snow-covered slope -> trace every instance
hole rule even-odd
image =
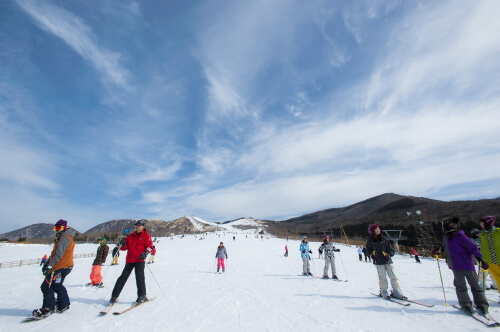
[[[415,305],[405,307],[374,297],[369,293],[378,291],[377,274],[372,264],[358,261],[356,248],[341,246],[336,262],[339,277],[350,279],[347,283],[300,276],[302,267],[299,250],[299,242],[272,238],[256,238],[253,232],[245,233],[241,231],[237,234],[209,233],[204,241],[195,236],[163,238],[156,244],[158,250],[155,263],[146,266],[147,293],[158,298],[121,316],[97,316],[109,299],[113,285],[123,269],[125,255],[120,256],[120,266],[109,266],[110,259],[103,268],[105,288],[97,289],[83,286],[88,282],[93,258],[76,259],[73,271],[65,281],[71,300],[71,309],[60,315],[54,315],[42,321],[23,324],[18,323],[43,303],[40,287],[43,278],[38,265],[0,269],[3,290],[0,299],[0,325],[3,331],[93,331],[251,331],[437,331],[486,331],[482,325],[453,308],[445,305],[436,261],[424,259],[422,264],[416,264],[412,258],[400,256],[395,258],[395,270],[404,293],[411,298],[436,305],[433,309]],[[39,257],[49,252],[49,246],[35,245],[1,245],[0,250],[0,261]],[[136,298],[135,279],[131,275],[114,310],[126,309]],[[226,274],[215,274],[215,251],[220,241],[224,241],[229,256]],[[451,304],[457,303],[452,274],[445,264],[441,263],[447,300]],[[311,243],[313,253],[312,270],[317,277],[322,275],[324,261],[317,258],[318,243]],[[76,246],[77,252],[94,252],[97,246],[93,244],[80,244]],[[492,303],[490,309],[492,315],[500,319],[500,304]],[[487,297],[497,299],[499,294],[488,290]],[[285,244],[290,249],[289,257],[283,257]]]

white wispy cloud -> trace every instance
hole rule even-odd
[[[499,132],[498,112],[500,101],[493,93],[499,90],[493,79],[499,64],[493,60],[500,52],[498,39],[486,32],[499,30],[490,3],[472,4],[465,8],[446,3],[421,9],[426,12],[410,13],[394,26],[386,44],[374,54],[376,66],[360,81],[342,88],[334,94],[338,105],[354,108],[358,111],[340,118],[338,113],[328,114],[333,99],[326,98],[313,106],[326,111],[299,124],[281,126],[279,122],[261,123],[246,141],[245,148],[235,162],[226,166],[226,173],[232,166],[255,174],[253,180],[244,179],[229,186],[187,197],[187,202],[194,208],[204,209],[209,214],[229,217],[244,214],[275,216],[310,211],[312,206],[318,209],[345,204],[384,192],[394,192],[415,195],[429,194],[444,199],[448,197],[439,190],[454,184],[459,186],[498,178],[498,174],[491,161],[500,159],[500,145],[486,133]],[[394,10],[401,3],[392,2],[376,8],[356,9],[359,22],[384,15]],[[467,20],[461,20],[460,28],[456,29],[457,18],[467,16]],[[492,80],[485,80],[473,72],[491,76]],[[238,95],[243,101],[246,97],[244,90]],[[454,98],[445,98],[448,92]]]
[[[60,38],[70,47],[99,71],[106,82],[110,82],[123,88],[129,88],[129,71],[119,64],[123,57],[120,53],[110,51],[98,44],[96,36],[92,33],[92,29],[80,18],[64,9],[46,2],[42,2],[27,0],[19,0],[18,3],[20,7],[36,21],[41,28],[51,33]]]

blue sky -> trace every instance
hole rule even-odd
[[[500,38],[499,1],[366,1],[294,0],[216,1],[41,1],[19,0],[0,2],[0,233],[38,222],[53,222],[62,217],[80,231],[114,218],[155,218],[170,220],[192,214],[210,221],[222,221],[244,216],[279,220],[328,208],[345,206],[386,192],[448,200],[500,197]]]

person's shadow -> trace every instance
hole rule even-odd
[[[13,309],[9,308],[9,309],[4,308],[0,308],[0,316],[20,316],[24,317],[31,316],[32,312],[31,310],[21,309]]]

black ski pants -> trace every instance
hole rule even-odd
[[[138,262],[136,263],[126,263],[121,275],[117,280],[112,292],[112,297],[118,298],[131,273],[133,269],[135,269],[135,273],[137,289],[137,293],[138,297],[146,295],[145,274],[144,275],[145,266],[145,262]]]
[[[70,268],[60,269],[54,272],[53,275],[47,275],[44,280],[41,286],[41,290],[43,294],[43,303],[42,307],[48,309],[57,309],[59,310],[65,307],[70,305],[70,300],[66,289],[63,284],[64,281],[67,275],[72,271],[72,267],[68,267]],[[57,300],[56,302],[55,295],[57,293]]]

